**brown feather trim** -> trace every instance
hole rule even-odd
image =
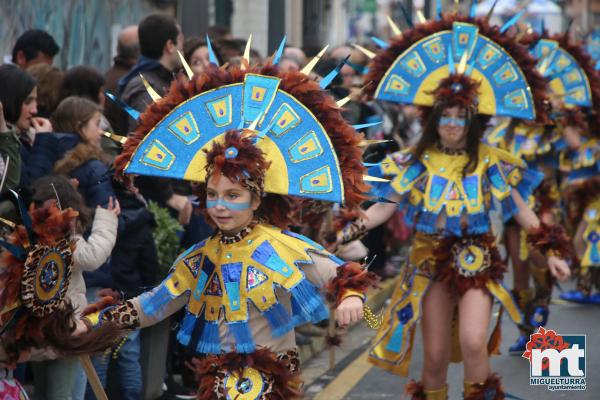
[[[575,184],[570,185],[565,195],[566,208],[568,221],[571,226],[576,226],[581,220],[586,209],[592,202],[600,197],[600,176],[599,176],[585,180]]]
[[[348,208],[356,208],[367,198],[363,193],[368,192],[368,185],[363,182],[363,175],[366,170],[362,164],[361,151],[357,144],[363,139],[343,118],[333,98],[305,75],[299,72],[279,73],[277,67],[270,64],[262,67],[255,67],[243,72],[235,67],[223,69],[212,66],[203,74],[197,75],[191,82],[182,76],[172,83],[169,92],[160,100],[150,105],[141,116],[139,125],[124,146],[121,155],[115,160],[116,176],[123,179],[123,171],[140,143],[152,128],[177,106],[182,102],[198,94],[229,84],[242,82],[246,73],[253,73],[282,78],[279,88],[296,98],[314,114],[326,131],[336,151],[344,184],[345,204]],[[278,201],[273,201],[273,212],[283,216],[288,212],[277,210],[280,206]],[[284,196],[277,196],[278,200]],[[290,218],[288,214],[283,218]]]
[[[544,179],[540,185],[536,189],[534,193],[536,204],[536,212],[539,216],[546,214],[552,214],[556,209],[560,209],[560,197],[556,198],[554,187],[555,183],[552,179]]]
[[[560,117],[559,122],[562,127],[571,126],[580,128],[583,134],[587,134],[590,133],[589,125],[587,119],[585,115],[580,107],[573,108],[569,108],[563,107],[560,112]]]
[[[497,374],[493,374],[488,377],[484,383],[477,383],[472,385],[472,392],[467,396],[465,396],[465,400],[501,400],[505,399],[505,394],[502,385],[500,376]]]
[[[353,262],[349,262],[337,267],[337,275],[327,283],[325,287],[326,293],[326,299],[337,307],[342,301],[344,296],[349,290],[359,292],[364,294],[371,287],[376,287],[379,279],[376,274],[365,269],[358,263]]]
[[[565,230],[562,226],[556,224],[550,225],[540,222],[539,228],[527,234],[527,243],[547,257],[552,253],[564,259],[571,259],[574,254],[571,241]]]
[[[264,348],[250,354],[227,353],[222,355],[212,355],[202,358],[194,358],[188,365],[194,372],[199,386],[197,396],[197,400],[214,400],[219,399],[215,391],[223,390],[222,386],[225,372],[241,374],[245,368],[254,368],[267,377],[272,381],[271,393],[265,394],[265,399],[276,400],[298,399],[302,397],[302,392],[298,389],[301,385],[301,379],[298,365],[293,364],[294,360],[278,359],[277,355],[268,349]]]
[[[498,26],[491,25],[483,18],[474,19],[456,14],[444,14],[440,20],[431,20],[403,32],[401,37],[391,38],[389,47],[378,52],[375,58],[370,61],[368,73],[365,77],[364,82],[374,82],[364,90],[366,94],[372,97],[377,87],[387,71],[397,57],[418,41],[439,31],[452,29],[452,25],[454,21],[471,23],[478,26],[480,34],[490,39],[505,49],[517,63],[523,72],[528,84],[531,89],[536,112],[536,120],[541,123],[546,123],[549,119],[547,111],[547,80],[540,75],[536,68],[536,61],[529,53],[527,48],[517,42],[514,35],[506,33],[501,35]]]
[[[71,172],[87,162],[91,160],[98,160],[109,166],[110,163],[109,158],[100,147],[87,143],[83,142],[78,144],[72,149],[65,153],[62,159],[57,162],[54,166],[54,172],[60,174],[69,175]]]
[[[411,379],[407,384],[405,390],[406,394],[409,395],[411,400],[426,400],[426,396],[423,384],[414,380]]]
[[[441,238],[433,253],[435,260],[435,272],[434,279],[445,284],[450,293],[454,295],[461,296],[468,290],[474,288],[484,289],[487,293],[486,283],[491,280],[496,281],[501,281],[506,270],[506,267],[497,249],[494,236],[490,234],[485,234],[481,235],[472,235],[464,237],[449,236]],[[459,273],[458,269],[455,265],[455,256],[452,250],[454,246],[461,246],[468,242],[485,249],[489,252],[489,266],[473,276],[465,276]]]
[[[440,104],[445,107],[452,107],[456,106],[464,108],[476,107],[479,102],[478,95],[478,90],[481,84],[465,75],[453,74],[441,80],[440,81],[438,87],[431,93],[434,97],[436,103]]]

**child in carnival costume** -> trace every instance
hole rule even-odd
[[[563,212],[557,174],[560,152],[565,146],[560,127],[549,114],[555,117],[559,115],[561,104],[583,104],[590,100],[577,98],[581,93],[585,97],[589,92],[584,79],[585,73],[578,64],[559,47],[557,42],[545,34],[530,33],[518,35],[522,37],[520,42],[529,48],[532,55],[536,58],[538,71],[543,77],[538,86],[545,87],[549,95],[542,109],[537,109],[536,121],[513,118],[508,119],[495,128],[486,138],[487,142],[520,157],[526,162],[528,167],[543,173],[544,179],[527,201],[543,222],[550,225],[557,224],[562,220]],[[527,245],[527,233],[512,220],[505,227],[504,239],[514,272],[513,295],[524,315],[523,324],[519,326],[520,334],[516,341],[510,348],[510,352],[521,356],[532,333],[539,327],[547,325],[549,314],[549,306],[555,281],[549,271],[544,258],[539,252],[531,252]],[[567,79],[572,73],[584,78],[576,80]],[[564,61],[560,69],[556,64],[559,58]],[[530,288],[530,276],[534,277],[534,287]],[[557,106],[556,112],[552,113],[553,104]]]
[[[486,21],[449,13],[401,33],[393,24],[394,37],[372,58],[366,80],[373,81],[371,94],[375,99],[424,106],[424,132],[416,146],[387,157],[374,170],[392,179],[391,188],[380,187],[380,194],[397,203],[416,230],[411,254],[385,314],[383,324],[371,345],[369,361],[379,367],[400,375],[407,375],[412,352],[416,323],[422,319],[424,362],[421,383],[411,382],[407,390],[413,399],[446,399],[449,390],[445,380],[449,361],[464,361],[464,398],[469,399],[504,399],[499,377],[491,372],[488,355],[498,352],[500,334],[498,323],[486,347],[493,298],[497,299],[516,323],[522,323],[522,317],[510,294],[501,284],[505,267],[496,247],[490,217],[491,208],[500,207],[504,223],[513,217],[529,233],[529,242],[546,256],[552,274],[564,279],[569,276],[569,267],[558,252],[568,244],[568,239],[559,228],[549,229],[526,204],[526,200],[542,178],[538,172],[528,169],[524,160],[481,142],[488,114],[534,120],[545,96],[534,96],[535,63],[525,48],[504,32],[516,21],[512,20],[502,27],[492,27]],[[380,202],[366,210],[366,217],[355,222],[339,233],[339,241],[345,242],[386,221],[395,211],[398,205]]]
[[[600,295],[591,293],[594,287],[600,289],[600,276],[597,267],[600,262],[597,218],[596,217],[597,202],[600,197],[600,124],[600,75],[595,68],[596,64],[586,52],[582,43],[571,40],[568,33],[553,38],[560,47],[552,52],[557,54],[561,51],[580,66],[582,86],[582,90],[572,91],[573,95],[565,95],[558,121],[566,146],[559,154],[559,170],[563,177],[562,182],[567,220],[568,225],[574,233],[574,242],[579,260],[579,267],[577,271],[577,288],[561,294],[561,298],[565,300],[580,303],[600,304]],[[551,54],[552,59],[556,59],[557,55]]]
[[[326,287],[328,299],[335,305],[337,322],[344,326],[362,318],[364,293],[376,279],[357,263],[344,263],[312,240],[285,229],[290,225],[291,197],[343,203],[353,210],[365,199],[364,169],[357,146],[361,138],[351,126],[344,122],[337,104],[323,89],[327,82],[315,83],[307,76],[320,55],[300,72],[279,73],[276,65],[283,50],[283,41],[272,62],[263,67],[250,68],[247,58],[240,67],[218,68],[214,54],[210,52],[211,65],[203,74],[193,75],[187,66],[188,78],[181,76],[172,85],[168,94],[154,102],[141,117],[140,126],[125,145],[123,154],[116,160],[117,174],[137,174],[181,179],[200,183],[198,197],[209,219],[217,227],[214,235],[184,252],[176,260],[168,277],[154,289],[128,301],[111,304],[111,298],[96,306],[96,311],[86,316],[80,330],[96,329],[111,320],[126,328],[143,328],[166,318],[184,306],[187,310],[176,337],[194,356],[193,365],[199,384],[198,399],[293,399],[301,396],[299,362],[294,333],[294,326],[328,319],[329,311],[319,292],[319,287]]]

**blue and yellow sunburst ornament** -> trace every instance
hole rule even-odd
[[[241,68],[242,78],[217,87],[211,87],[176,105],[155,125],[149,129],[128,160],[124,172],[130,174],[180,179],[196,182],[204,182],[206,177],[206,160],[204,150],[209,150],[214,142],[223,141],[226,132],[232,130],[243,130],[255,137],[255,145],[262,150],[270,164],[265,176],[265,192],[341,203],[345,201],[344,177],[333,138],[338,133],[325,130],[324,123],[313,112],[324,114],[308,103],[312,109],[293,95],[282,88],[283,82],[289,75],[273,74],[273,69],[253,69],[249,67],[249,60],[245,59]],[[318,90],[322,91],[339,71],[343,65],[338,65],[322,82]],[[299,73],[307,75],[324,53],[324,49]],[[273,57],[273,63],[279,60],[284,47],[285,39]],[[216,57],[210,57],[213,64],[217,63]],[[342,106],[333,102],[332,109]],[[249,50],[244,53],[248,57]]]
[[[479,94],[478,112],[482,114],[506,116],[527,119],[535,119],[536,113],[533,97],[525,75],[519,65],[507,50],[494,41],[482,34],[477,24],[466,22],[454,21],[449,29],[438,31],[422,38],[400,53],[378,81],[373,95],[375,99],[400,103],[432,106],[434,102],[433,92],[438,86],[440,80],[456,72],[467,75],[480,83]]]

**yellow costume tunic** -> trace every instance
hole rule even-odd
[[[540,173],[527,169],[524,162],[508,153],[480,143],[479,160],[474,172],[464,174],[464,168],[468,161],[467,154],[449,155],[434,147],[429,149],[416,161],[409,152],[394,153],[382,162],[381,175],[393,178],[391,185],[394,191],[403,197],[401,204],[408,222],[414,225],[417,232],[407,268],[403,270],[400,282],[385,313],[384,322],[372,344],[369,357],[370,362],[393,373],[407,375],[411,357],[413,340],[416,325],[420,318],[422,300],[431,282],[439,277],[435,260],[435,251],[441,241],[451,238],[467,243],[455,256],[453,264],[457,278],[468,279],[488,274],[494,249],[478,246],[476,239],[470,245],[470,240],[492,232],[489,214],[493,207],[500,207],[505,222],[518,211],[511,194],[515,189],[526,199],[543,177]],[[511,296],[498,279],[484,279],[484,288],[502,303],[515,323],[520,323],[522,318]]]
[[[583,239],[585,246],[584,254],[581,261],[581,266],[583,270],[587,270],[589,268],[600,268],[600,197],[591,203],[586,210],[584,215],[584,219],[587,225],[583,235]]]
[[[238,242],[228,244],[222,243],[218,234],[194,246],[183,253],[176,261],[169,276],[154,289],[139,296],[131,301],[139,316],[140,327],[148,326],[169,316],[182,307],[186,306],[186,315],[180,327],[177,337],[180,343],[196,354],[251,353],[261,347],[266,347],[275,352],[287,351],[295,346],[293,328],[300,324],[320,321],[328,317],[328,308],[317,289],[336,275],[336,268],[343,262],[306,237],[265,224],[259,223]],[[86,318],[97,324],[102,315],[97,313]]]

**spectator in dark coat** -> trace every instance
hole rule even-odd
[[[139,49],[138,28],[136,24],[125,28],[119,33],[117,47],[117,53],[113,60],[114,62],[111,68],[104,74],[105,82],[105,90],[116,96],[119,94],[119,88],[118,81],[122,78],[135,66],[138,61],[140,51]],[[125,135],[128,131],[128,119],[127,115],[120,107],[111,101],[106,101],[104,114],[117,134]]]
[[[139,25],[138,31],[141,55],[137,63],[119,82],[120,99],[141,113],[152,101],[139,75],[141,73],[151,86],[156,90],[159,95],[163,95],[168,89],[173,78],[173,73],[182,67],[178,52],[183,50],[183,35],[178,24],[172,17],[162,14],[153,14],[143,19]],[[129,131],[133,130],[138,123],[130,119],[129,124]]]
[[[54,134],[58,140],[58,152],[65,155],[54,165],[54,172],[65,175],[77,180],[78,188],[88,207],[93,208],[98,206],[107,207],[110,198],[115,196],[112,184],[111,173],[108,166],[107,158],[100,146],[102,132],[100,128],[101,108],[90,100],[78,97],[68,97],[60,103],[52,117],[52,123],[58,133]]]
[[[37,29],[33,29],[25,32],[18,38],[12,52],[12,62],[20,67],[24,69],[34,64],[41,63],[52,65],[54,58],[58,53],[60,49],[53,37],[45,31]]]

